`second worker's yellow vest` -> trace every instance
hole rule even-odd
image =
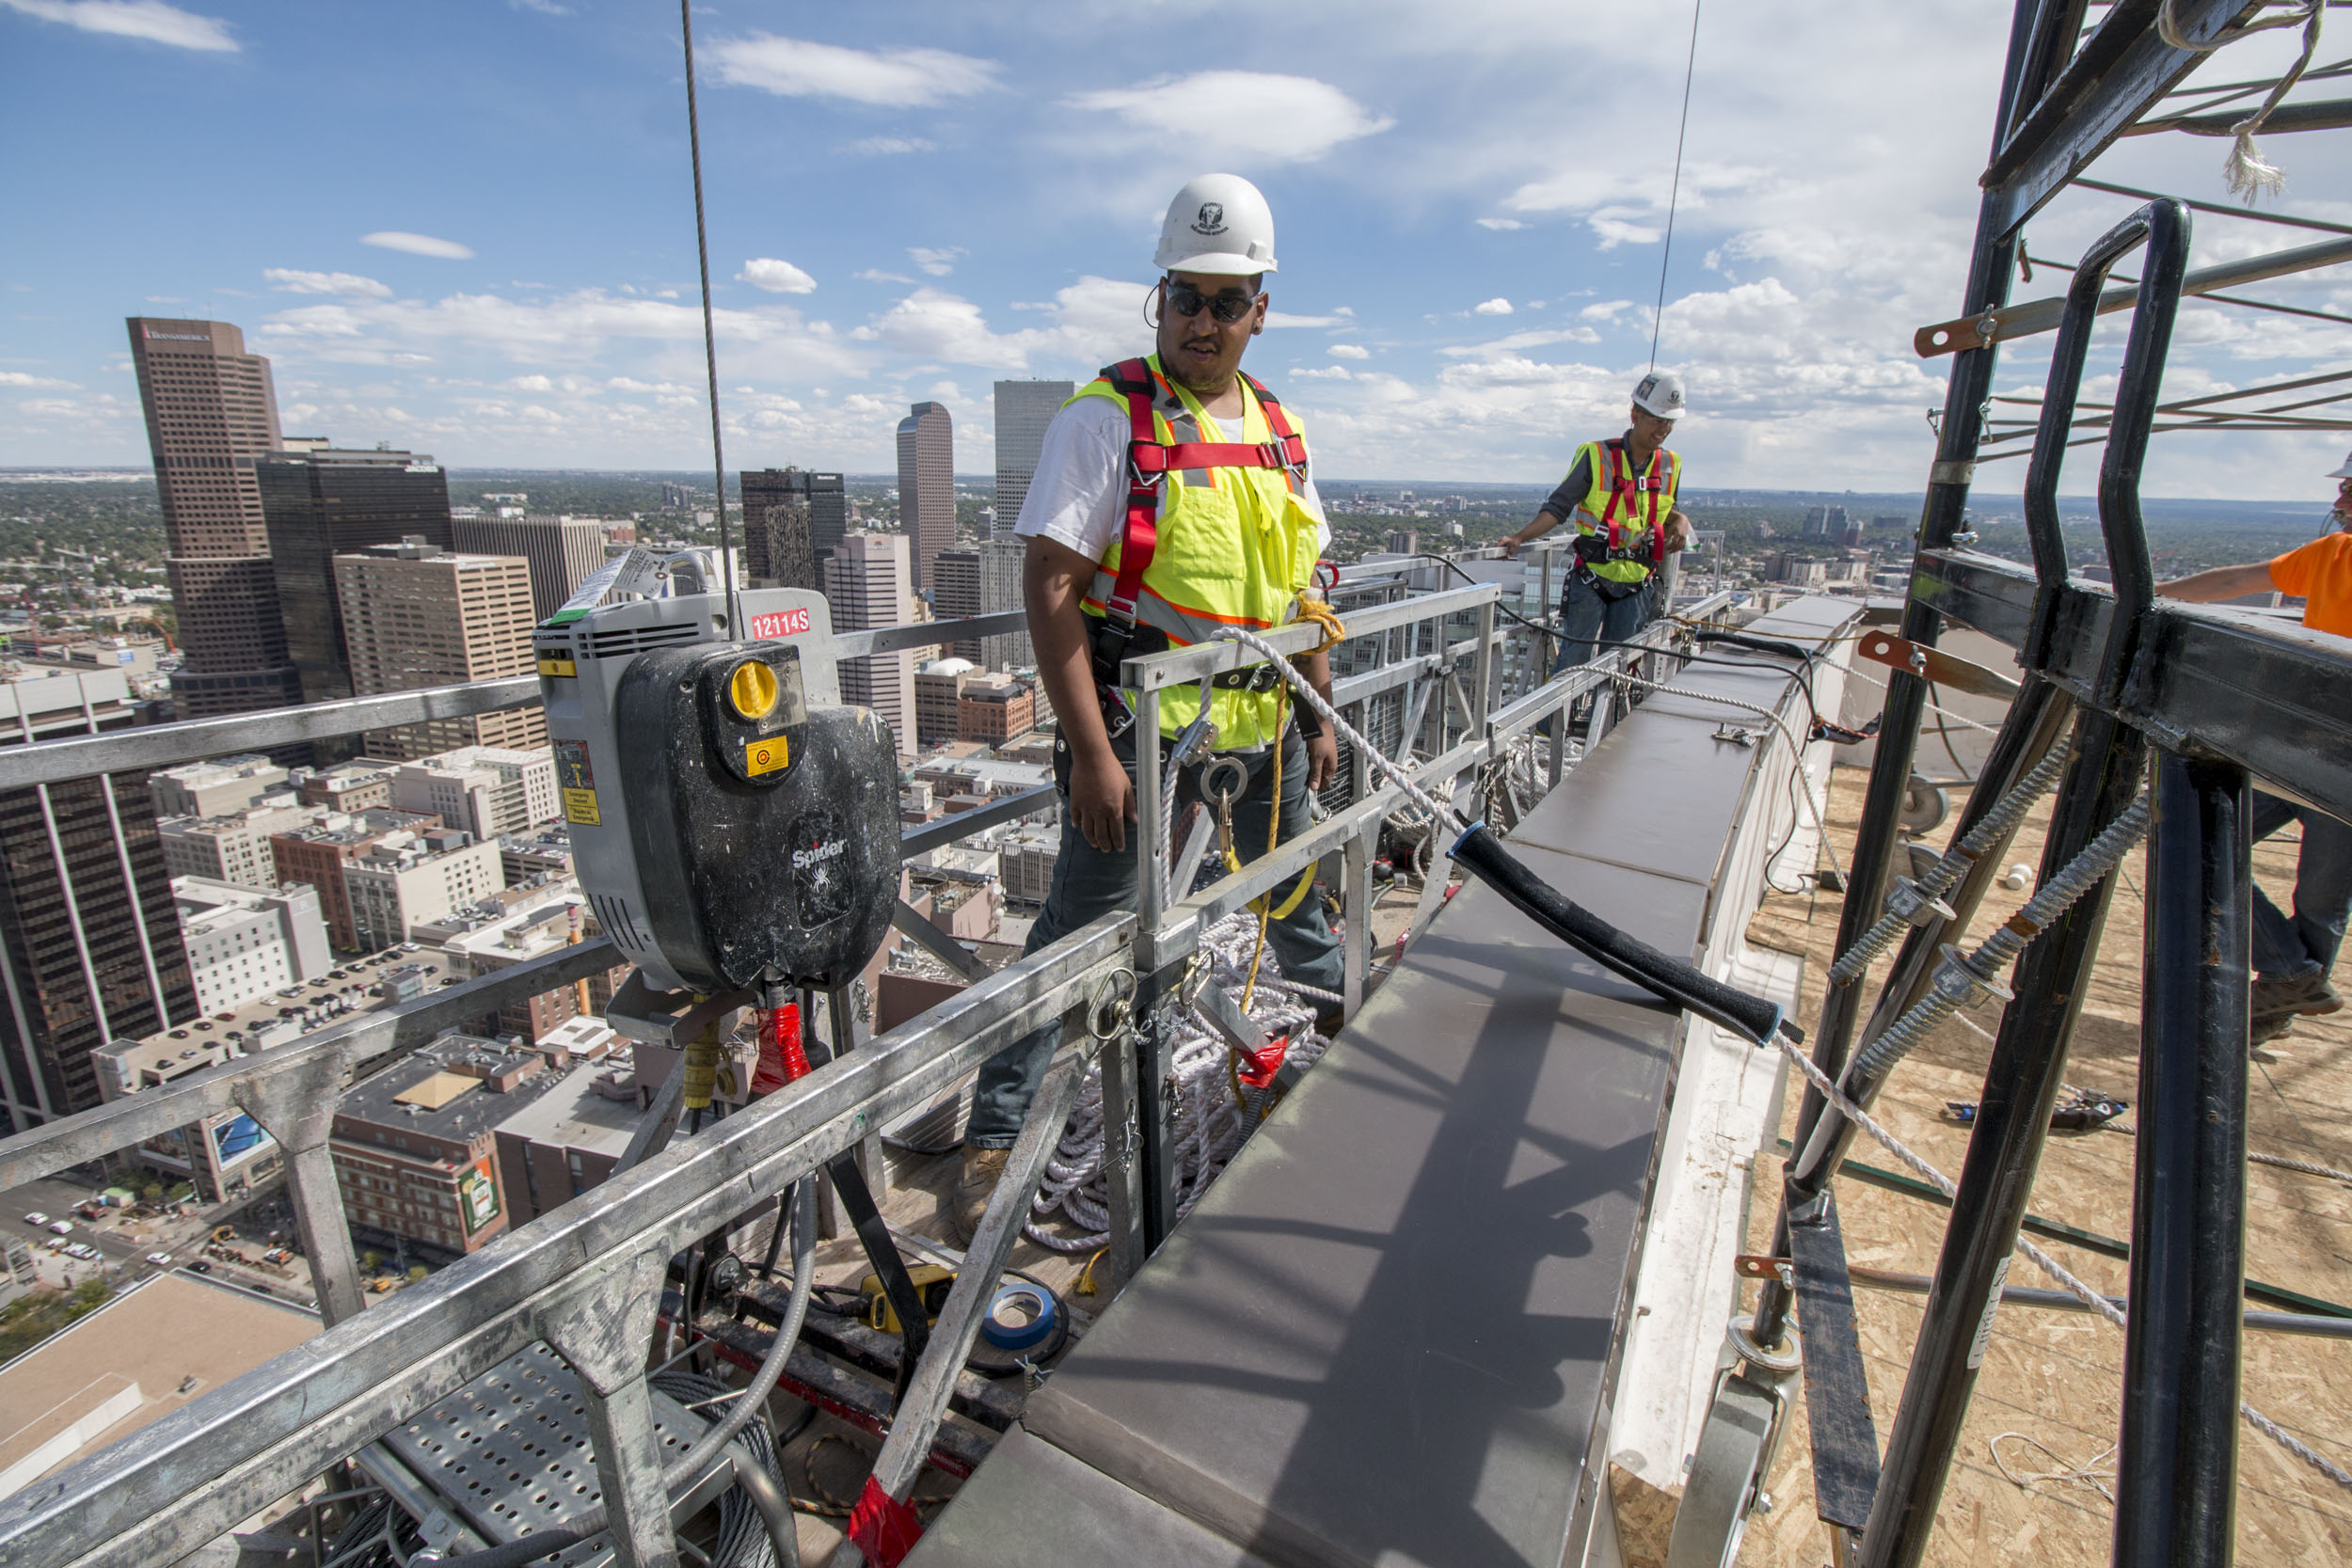
[[[1621,439],[1585,443],[1578,455],[1588,464],[1589,488],[1570,517],[1579,534],[1579,554],[1595,575],[1615,582],[1638,584],[1648,578],[1654,563],[1656,540],[1677,504],[1680,468],[1679,456],[1663,448],[1656,450],[1645,470],[1634,474],[1625,457]]]
[[[1164,483],[1156,517],[1157,546],[1141,579],[1135,620],[1165,633],[1171,647],[1206,641],[1220,624],[1262,630],[1293,621],[1300,594],[1309,586],[1320,550],[1321,520],[1303,503],[1303,482],[1281,468],[1218,467],[1170,470]],[[1244,412],[1239,432],[1229,436],[1189,392],[1165,376],[1155,356],[1146,360],[1154,385],[1153,425],[1162,443],[1268,443],[1273,435],[1258,399],[1243,381]],[[1217,688],[1210,694],[1219,750],[1254,748],[1276,741],[1277,692]],[[1199,687],[1191,683],[1163,689],[1159,706],[1162,734],[1172,737],[1199,716]],[[1081,604],[1087,615],[1104,615],[1121,560],[1123,539],[1115,538]],[[1099,396],[1127,407],[1127,399],[1103,376],[1081,388],[1073,399]],[[1302,426],[1285,404],[1294,431]]]

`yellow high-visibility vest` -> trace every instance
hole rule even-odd
[[[1595,575],[1616,582],[1637,584],[1645,581],[1662,554],[1663,523],[1676,508],[1680,472],[1679,456],[1661,447],[1642,472],[1632,472],[1620,438],[1583,444],[1579,455],[1588,466],[1589,488],[1570,517],[1579,534],[1578,554]]]
[[[1136,624],[1159,629],[1173,647],[1206,641],[1221,624],[1261,631],[1294,620],[1299,595],[1310,584],[1320,550],[1321,520],[1303,503],[1304,477],[1280,467],[1223,466],[1171,469],[1162,485],[1156,515],[1157,545],[1142,575],[1135,613]],[[1162,444],[1230,442],[1256,448],[1273,441],[1273,433],[1257,395],[1242,381],[1244,411],[1238,433],[1227,433],[1190,393],[1163,373],[1155,355],[1144,361],[1153,382],[1153,432]],[[1218,749],[1254,748],[1276,741],[1277,692],[1216,688],[1210,695]],[[1199,715],[1199,686],[1184,684],[1160,692],[1161,733],[1174,736]],[[1104,615],[1122,557],[1123,534],[1109,546],[1081,604],[1087,615]],[[1104,375],[1084,386],[1072,399],[1101,396],[1127,408],[1129,399]],[[1286,404],[1282,409],[1295,433],[1300,423]]]

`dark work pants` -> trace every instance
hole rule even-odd
[[[1581,573],[1570,576],[1561,600],[1561,644],[1551,673],[1555,676],[1571,668],[1592,661],[1598,648],[1597,641],[1624,641],[1634,638],[1650,616],[1650,597],[1646,582],[1615,600],[1608,598]]]
[[[2266,793],[2255,791],[2251,825],[2252,835],[2257,842],[2299,819],[2302,840],[2290,919],[2257,885],[2253,893],[2252,956],[2255,971],[2279,978],[2294,978],[2316,973],[2324,977],[2333,965],[2346,930],[2347,907],[2352,905],[2352,827],[2317,809],[2298,806]]]
[[[1115,911],[1135,911],[1140,898],[1136,824],[1128,824],[1126,849],[1112,853],[1094,848],[1078,832],[1064,795],[1061,843],[1046,904],[1028,935],[1025,957]],[[1010,1148],[1019,1132],[1058,1039],[1059,1024],[1043,1025],[983,1065],[977,1075],[965,1142],[972,1148]],[[1344,977],[1341,942],[1326,918],[1320,897],[1310,890],[1287,917],[1269,922],[1267,942],[1285,977],[1305,986],[1339,993]],[[1235,754],[1248,768],[1248,783],[1233,812],[1236,853],[1246,863],[1265,852],[1271,809],[1273,760],[1271,752]],[[1306,750],[1295,725],[1284,731],[1279,839],[1286,842],[1309,829]],[[1198,768],[1186,769],[1179,804],[1191,797]],[[1133,777],[1132,743],[1122,738],[1118,747]],[[1273,890],[1278,909],[1296,884],[1291,881]],[[1138,800],[1138,811],[1154,811],[1156,804]]]

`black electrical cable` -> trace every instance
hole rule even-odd
[[[1749,660],[1723,658],[1708,655],[1664,649],[1656,644],[1596,638],[1590,640],[1597,647],[1626,648],[1647,652],[1668,652],[1685,663],[1703,664],[1740,669],[1776,669]],[[1560,637],[1559,629],[1530,619],[1497,603],[1496,610],[1507,619],[1544,635]],[[1418,551],[1414,557],[1441,564],[1472,586],[1485,586],[1447,557]],[[1762,652],[1779,653],[1785,650],[1808,661],[1817,657],[1791,643],[1774,643],[1759,647]],[[1812,721],[1820,721],[1818,706],[1814,705],[1809,679],[1798,673],[1797,679],[1805,692]],[[1766,639],[1745,640],[1752,645],[1766,644]],[[1722,640],[1731,640],[1735,634],[1725,634]]]

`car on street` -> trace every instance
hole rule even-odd
[[[95,1260],[101,1256],[96,1249],[84,1243],[72,1243],[64,1250],[68,1255],[83,1260]]]
[[[70,1234],[73,1228],[72,1222],[62,1219],[50,1222],[45,1227],[55,1235],[62,1236]]]
[[[45,1212],[35,1211],[26,1213],[24,1217],[24,1223],[37,1227],[46,1227],[50,1222],[50,1217]]]
[[[147,1255],[146,1259],[149,1263],[160,1267],[169,1267],[173,1260],[170,1254],[162,1252],[154,1252]]]
[[[212,1272],[212,1265],[204,1260],[199,1259],[192,1261],[185,1265],[188,1271],[199,1274],[207,1275]]]

